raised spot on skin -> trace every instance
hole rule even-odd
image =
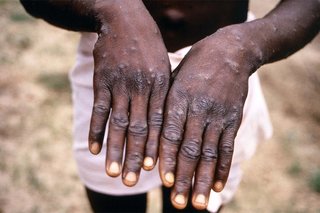
[[[199,73],[197,76],[202,79],[208,80],[211,79],[211,75],[209,74]]]
[[[174,112],[178,115],[180,116],[184,114],[184,111],[180,108],[175,108]]]
[[[241,66],[237,63],[231,60],[227,59],[226,58],[225,62],[231,69],[233,71],[236,73],[240,73],[239,69],[240,67]]]
[[[131,51],[136,51],[137,49],[137,48],[133,46],[131,47],[130,48]]]
[[[273,25],[272,28],[275,33],[276,31],[277,33],[278,29],[277,27]]]
[[[164,112],[162,111],[164,110],[160,109],[155,112],[158,114],[162,114]]]
[[[120,69],[122,69],[126,68],[126,65],[122,63],[118,65],[119,70]]]

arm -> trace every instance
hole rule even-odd
[[[95,0],[52,1],[46,0],[39,1],[21,0],[27,10],[36,17],[40,17],[52,24],[71,30],[96,32],[100,35],[93,50],[94,62],[94,77],[93,81],[94,93],[94,101],[89,133],[89,148],[94,155],[100,152],[105,135],[106,124],[111,110],[107,147],[106,168],[107,174],[114,177],[122,173],[123,183],[131,187],[137,183],[142,165],[146,170],[150,170],[155,166],[158,154],[158,144],[163,116],[163,106],[169,86],[170,66],[168,56],[159,29],[147,10],[141,0]],[[122,159],[125,142],[127,142],[125,160],[122,166]]]
[[[182,209],[187,205],[188,196],[192,185],[192,178],[195,173],[195,181],[193,186],[192,199],[193,206],[199,209],[204,209],[207,204],[211,188],[218,192],[222,191],[227,180],[232,160],[234,145],[234,140],[241,123],[244,103],[248,92],[248,77],[257,70],[261,65],[284,58],[301,48],[307,43],[318,33],[320,25],[320,2],[316,0],[284,0],[272,11],[266,17],[251,22],[228,26],[221,29],[212,35],[196,43],[175,71],[175,77],[167,98],[164,124],[160,144],[160,173],[163,184],[169,187],[173,186],[171,197],[174,207]]]
[[[102,23],[98,19],[98,9],[95,5],[96,1],[84,0],[62,1],[48,0],[20,0],[22,4],[28,13],[37,18],[41,18],[49,23],[54,25],[68,30],[79,31],[97,32]]]
[[[255,21],[243,24],[243,28],[247,28],[247,30],[252,32],[253,36],[249,37],[257,44],[257,48],[261,51],[261,65],[282,59],[292,54],[301,48],[313,39],[318,33],[320,29],[320,0],[308,0],[304,1],[296,0],[282,0],[276,8],[269,13],[263,18]]]

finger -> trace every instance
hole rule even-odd
[[[172,203],[176,208],[181,209],[185,208],[187,204],[189,194],[192,183],[192,179],[201,153],[202,135],[205,127],[204,122],[203,116],[191,116],[193,117],[188,117],[184,137],[178,156],[178,162],[176,170],[176,180],[173,189],[172,193],[173,200],[172,198]]]
[[[217,160],[218,156],[218,145],[221,129],[215,127],[214,124],[210,124],[205,131],[202,149],[201,157],[196,172],[194,185],[192,199],[192,203],[194,207],[200,210],[205,209],[207,206],[211,188],[212,188]]]
[[[106,168],[107,175],[114,177],[118,176],[121,172],[121,168],[123,153],[125,138],[126,133],[129,122],[128,119],[128,111],[129,99],[126,95],[122,94],[115,94],[113,97],[113,101],[112,112],[110,117],[109,130],[107,142]]]
[[[94,91],[94,101],[91,118],[89,133],[88,142],[89,140],[89,149],[92,154],[97,154],[100,152],[102,145],[105,133],[106,124],[109,116],[111,95],[109,89],[95,88]]]
[[[130,121],[127,134],[126,154],[125,159],[123,174],[123,183],[128,186],[132,186],[136,184],[138,180],[143,161],[145,144],[146,142],[148,132],[147,121],[147,116],[148,96],[144,95],[138,95],[133,97],[131,102],[130,111]]]
[[[167,107],[164,116],[164,121],[163,128],[160,140],[159,157],[159,170],[160,176],[165,187],[169,187],[173,186],[174,182],[174,176],[176,164],[176,158],[182,138],[183,134],[184,126],[186,120],[187,110],[187,105],[186,101],[179,98],[174,98],[180,96],[176,96],[175,92],[172,92],[169,96],[167,103]]]
[[[223,132],[219,142],[218,154],[218,160],[216,168],[214,181],[213,190],[217,192],[221,192],[222,191],[224,187],[228,177],[233,155],[234,145],[234,138],[235,140],[237,130],[234,128],[227,128]]]
[[[152,170],[155,166],[158,155],[158,150],[160,134],[161,129],[163,121],[163,112],[164,104],[169,84],[169,80],[163,76],[159,76],[155,78],[154,88],[150,97],[149,107],[148,120],[148,137],[145,150],[145,155],[143,167],[146,170]]]

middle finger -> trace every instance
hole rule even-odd
[[[147,116],[148,96],[140,94],[136,95],[132,98],[130,109],[130,123],[128,129],[127,135],[126,152],[124,167],[123,174],[123,183],[128,186],[132,186],[136,184],[138,180],[143,161],[144,155],[144,150],[147,137],[148,133]]]

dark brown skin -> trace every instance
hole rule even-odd
[[[192,179],[195,172],[195,181],[192,191],[192,205],[200,210],[206,208],[211,187],[218,192],[222,190],[227,180],[231,163],[235,138],[241,122],[243,106],[247,95],[249,76],[264,64],[284,58],[301,48],[319,32],[320,24],[320,2],[316,0],[284,0],[265,17],[249,23],[245,23],[248,1],[240,1],[195,1],[145,1],[145,5],[139,0],[108,0],[41,1],[21,0],[28,12],[57,26],[72,30],[96,32],[100,35],[94,50],[95,69],[94,80],[94,102],[89,137],[90,151],[96,155],[100,152],[107,120],[111,108],[110,126],[108,138],[108,151],[106,159],[106,170],[108,175],[115,176],[122,174],[124,185],[133,186],[137,182],[141,167],[150,171],[154,166],[159,153],[161,178],[165,186],[172,187],[172,203],[176,208],[183,209],[186,205]],[[194,45],[171,77],[173,81],[169,91],[170,68],[166,49],[173,51],[188,45]],[[125,139],[127,143],[125,163],[121,166],[122,156]],[[142,162],[147,157],[148,161]]]

